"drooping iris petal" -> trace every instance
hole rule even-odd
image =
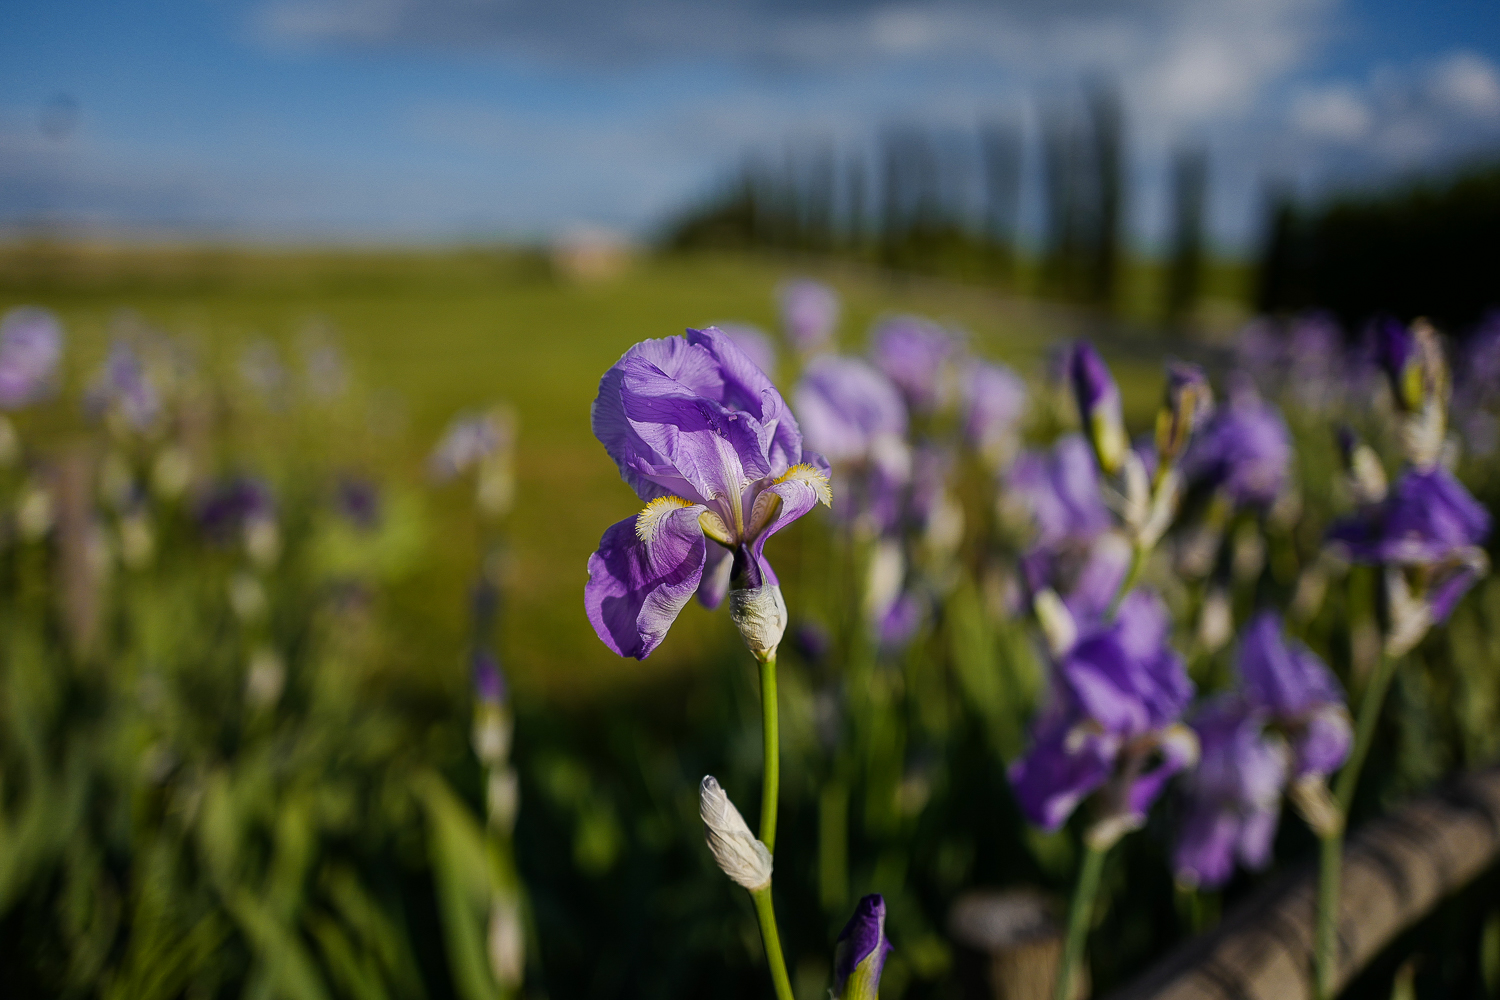
[[[872,894],[862,898],[856,906],[854,914],[839,936],[835,945],[833,1000],[878,1000],[879,983],[885,961],[893,947],[885,936],[886,907],[882,895]]]
[[[958,351],[958,342],[951,333],[932,322],[915,316],[900,316],[883,321],[872,335],[872,356],[875,363],[899,388],[913,411],[932,412],[948,401],[950,369]]]
[[[778,289],[777,295],[780,306],[782,325],[788,339],[797,349],[805,354],[819,350],[828,344],[837,325],[840,307],[837,295],[827,285],[808,279],[788,281]]]
[[[698,588],[704,569],[708,542],[698,523],[702,505],[683,505],[657,516],[646,532],[638,531],[638,516],[625,519],[607,528],[598,549],[588,561],[589,580],[584,590],[587,615],[600,639],[619,655],[644,659],[659,645],[673,621]]]
[[[1197,766],[1185,782],[1187,813],[1174,854],[1174,865],[1180,877],[1192,884],[1211,887],[1223,884],[1232,873],[1236,861],[1254,870],[1269,862],[1270,846],[1280,808],[1281,795],[1287,779],[1285,752],[1265,732],[1265,716],[1239,697],[1227,696],[1209,703],[1192,722],[1202,753]]]
[[[1248,704],[1277,721],[1292,738],[1296,774],[1330,774],[1342,764],[1352,745],[1352,732],[1344,706],[1344,695],[1336,679],[1321,660],[1303,644],[1286,638],[1280,614],[1268,609],[1257,614],[1246,627],[1239,648],[1238,664]]]
[[[1290,435],[1285,423],[1276,407],[1262,400],[1250,390],[1242,386],[1231,398],[1229,404],[1216,410],[1212,419],[1194,438],[1183,460],[1184,472],[1190,482],[1224,490],[1236,504],[1266,506],[1274,502],[1286,482],[1292,454]]]
[[[697,595],[701,604],[712,611],[722,603],[730,588],[733,559],[732,553],[721,544],[711,542],[707,545],[704,569]]]
[[[1113,738],[1094,735],[1074,735],[1065,717],[1038,731],[1031,751],[1011,765],[1008,776],[1019,806],[1029,822],[1048,831],[1056,831],[1086,797],[1103,786],[1113,773],[1119,742]]]

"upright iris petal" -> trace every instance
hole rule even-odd
[[[17,409],[40,401],[52,391],[55,373],[62,354],[63,336],[61,325],[50,311],[33,307],[20,307],[8,311],[0,321],[0,409]]]
[[[655,649],[682,608],[707,577],[711,587],[705,603],[718,604],[726,559],[738,589],[776,587],[776,577],[762,555],[766,539],[820,502],[831,503],[826,461],[804,448],[797,422],[764,372],[721,331],[689,329],[687,337],[645,341],[631,348],[604,376],[591,414],[594,432],[619,467],[622,477],[648,505],[637,515],[609,527],[590,561],[584,604],[599,638],[618,654],[643,658]]]
[[[785,283],[778,291],[782,325],[788,339],[798,351],[804,354],[811,354],[827,346],[837,325],[840,308],[838,297],[827,285],[808,279],[800,279]]]
[[[777,353],[775,345],[767,334],[758,327],[747,323],[724,323],[717,326],[753,362],[764,372],[769,374],[775,371],[777,363]]]
[[[831,993],[833,1000],[878,1000],[879,983],[885,960],[893,948],[885,934],[885,904],[882,895],[872,894],[862,898],[856,906],[854,914],[839,936],[835,945],[834,981]]]
[[[828,354],[810,361],[794,395],[806,442],[833,463],[840,500],[834,512],[843,520],[863,523],[876,533],[894,530],[900,515],[902,497],[912,476],[912,455],[906,440],[909,413],[898,389],[884,374],[863,359]]]

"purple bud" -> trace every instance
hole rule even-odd
[[[809,279],[800,279],[785,283],[777,290],[783,328],[788,339],[797,350],[805,354],[810,354],[826,346],[830,340],[838,322],[840,307],[838,297],[828,286]]]
[[[0,322],[0,409],[17,409],[44,399],[53,390],[53,380],[62,351],[63,339],[62,329],[57,319],[50,311],[33,307],[20,307],[8,311]]]
[[[1373,331],[1376,358],[1390,381],[1398,406],[1407,411],[1419,410],[1422,405],[1422,377],[1418,344],[1410,329],[1394,317],[1386,316],[1375,321]]]
[[[886,938],[885,929],[886,908],[882,895],[872,894],[862,898],[856,906],[854,914],[836,940],[832,1000],[878,1000],[879,982],[885,961],[893,947]]]
[[[472,664],[474,692],[476,697],[485,704],[498,706],[504,703],[508,696],[508,686],[498,662],[492,653],[487,650],[479,650],[474,653]]]
[[[1080,340],[1074,344],[1068,359],[1067,372],[1086,434],[1101,468],[1110,475],[1119,469],[1128,446],[1121,409],[1121,398],[1116,384],[1106,364],[1093,346],[1087,340]]]
[[[1173,361],[1169,366],[1163,407],[1158,416],[1155,442],[1158,459],[1170,465],[1182,453],[1195,430],[1206,422],[1213,405],[1213,394],[1206,375],[1199,365]]]
[[[363,531],[371,530],[379,525],[381,513],[381,498],[378,485],[374,481],[358,476],[340,477],[335,489],[335,510],[353,526]]]

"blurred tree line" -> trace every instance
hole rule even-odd
[[[1450,330],[1469,326],[1500,301],[1494,277],[1500,273],[1500,165],[1470,168],[1447,180],[1407,182],[1392,190],[1336,197],[1323,203],[1303,203],[1284,192],[1273,199],[1262,262],[1258,305],[1263,313],[1285,313],[1312,306],[1331,310],[1350,328],[1378,313],[1392,313],[1404,319],[1426,316]]]
[[[1117,88],[1097,79],[1070,96],[1056,95],[1041,104],[1037,149],[1030,150],[1020,116],[997,115],[981,121],[971,130],[934,128],[914,123],[890,124],[869,147],[839,149],[829,140],[789,147],[781,157],[751,156],[714,191],[671,219],[662,240],[670,250],[771,248],[859,259],[895,271],[979,281],[1107,308],[1119,304],[1125,260],[1122,230],[1127,211],[1126,114]],[[1169,172],[1171,213],[1168,274],[1157,310],[1165,320],[1182,320],[1198,302],[1206,258],[1208,158],[1200,147],[1178,149]],[[1022,207],[1032,197],[1042,208],[1039,248],[1023,247]],[[1028,190],[1027,159],[1038,162],[1036,190]]]

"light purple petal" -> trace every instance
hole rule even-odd
[[[716,609],[722,602],[730,587],[733,558],[731,551],[720,544],[711,542],[707,545],[705,563],[701,581],[697,591],[697,597],[702,605],[711,610]]]
[[[1348,715],[1339,705],[1330,704],[1313,713],[1294,735],[1293,748],[1297,777],[1311,774],[1328,775],[1339,769],[1347,758],[1353,745],[1353,733]]]
[[[637,536],[637,517],[626,518],[606,529],[598,551],[589,558],[585,602],[587,614],[601,640],[619,655],[644,659],[659,645],[673,621],[697,589],[703,573],[708,542],[697,522],[703,507],[692,504],[660,517],[648,543]]]
[[[1283,719],[1299,717],[1319,706],[1343,703],[1343,695],[1337,681],[1320,659],[1302,644],[1285,638],[1281,616],[1272,610],[1265,610],[1254,616],[1243,632],[1239,650],[1238,666],[1250,701]]]
[[[839,313],[839,301],[837,296],[827,285],[808,279],[789,281],[777,290],[783,327],[789,341],[801,352],[810,353],[824,347],[830,340],[837,324]]]
[[[874,440],[883,435],[903,439],[907,430],[907,411],[898,389],[885,375],[861,359],[839,356],[823,356],[810,361],[795,394],[796,404],[809,445],[821,452],[834,464],[869,459]]]
[[[777,354],[775,345],[767,334],[757,326],[744,323],[716,323],[713,328],[721,331],[758,367],[768,375],[775,371],[777,364]]]
[[[1102,786],[1112,773],[1117,742],[1090,736],[1070,744],[1067,728],[1058,725],[1053,732],[1039,738],[1027,754],[1010,766],[1008,774],[1017,802],[1029,822],[1048,831],[1059,829],[1078,805],[1090,794]]]

